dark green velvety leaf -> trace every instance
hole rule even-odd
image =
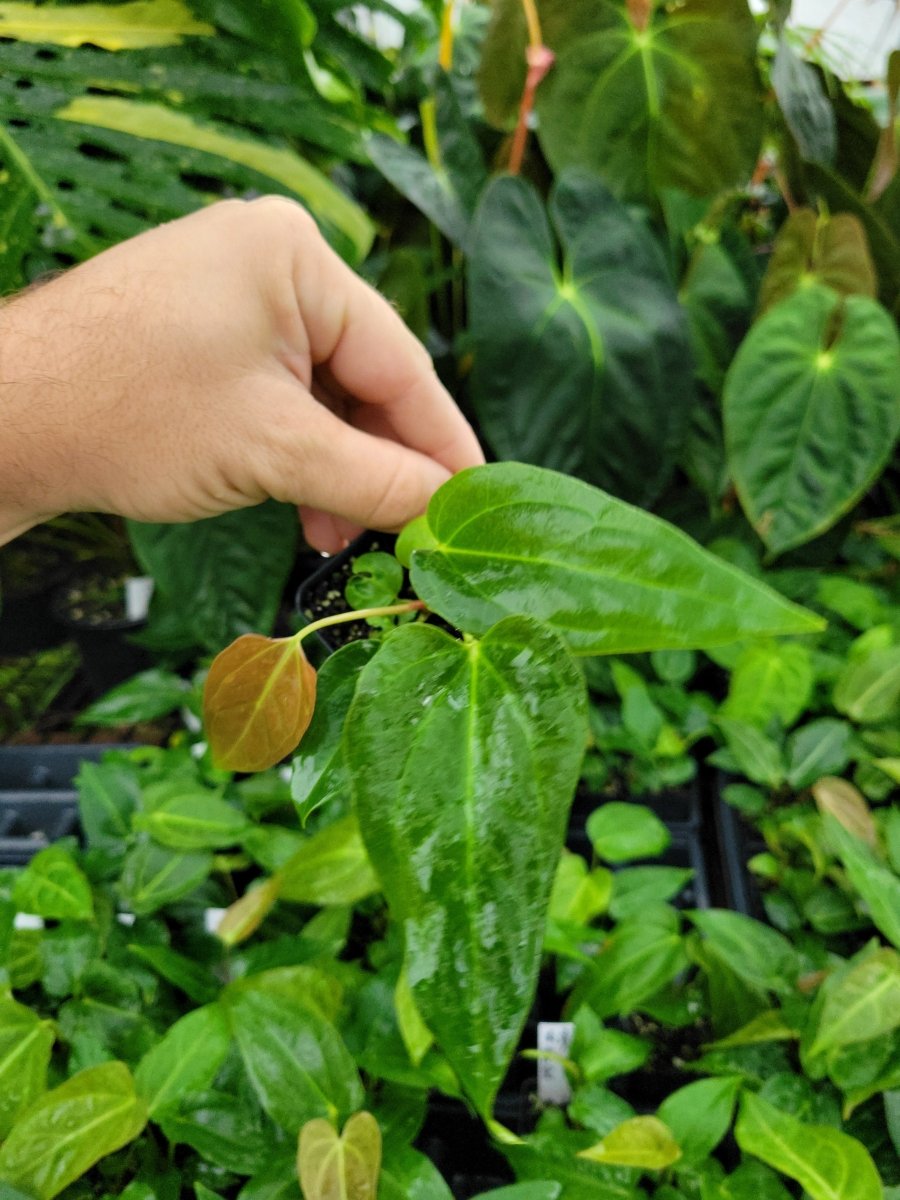
[[[208,877],[213,865],[213,856],[209,851],[181,852],[171,851],[148,841],[137,846],[129,852],[124,864],[120,881],[120,890],[124,902],[136,915],[146,915],[191,893]]]
[[[51,846],[37,853],[27,867],[17,878],[13,890],[13,899],[18,911],[53,919],[94,920],[94,909],[90,883],[69,851],[61,846]]]
[[[100,764],[85,762],[81,765],[77,778],[79,813],[81,825],[90,846],[121,845],[131,834],[131,818],[139,803],[140,786],[136,771],[125,764],[106,762]]]
[[[291,795],[297,807],[302,825],[319,806],[349,796],[350,785],[343,759],[342,738],[344,721],[355,689],[359,672],[375,651],[376,645],[372,640],[363,639],[348,644],[329,656],[317,672],[316,689],[317,702],[312,719],[298,751],[292,760]]]
[[[869,1154],[861,1143],[836,1129],[827,1126],[806,1124],[748,1092],[742,1099],[735,1135],[741,1149],[796,1180],[814,1200],[881,1200],[883,1191],[877,1170]]]
[[[190,690],[190,683],[177,674],[154,667],[137,675],[109,691],[83,711],[76,720],[77,725],[114,726],[154,720],[175,711],[184,703],[186,695]]]
[[[828,288],[811,285],[788,298],[760,318],[738,351],[727,378],[723,400],[727,454],[737,490],[748,519],[773,553],[781,553],[824,532],[861,498],[889,459],[900,428],[900,338],[888,313],[873,299],[862,296],[840,297]]]
[[[178,616],[189,643],[215,653],[244,632],[270,632],[295,551],[298,525],[294,506],[271,502],[191,524],[163,525],[129,522],[129,533],[140,565],[156,580],[150,620],[163,609]]]
[[[108,1062],[78,1073],[34,1103],[17,1123],[0,1150],[0,1180],[20,1188],[39,1200],[50,1200],[102,1158],[135,1139],[146,1124],[146,1108],[135,1093],[132,1076],[121,1062]]]
[[[819,215],[809,209],[798,209],[790,215],[778,233],[766,273],[760,288],[759,309],[763,311],[815,280],[843,295],[859,294],[874,297],[877,290],[877,277],[870,255],[864,226],[853,214]]]
[[[568,5],[568,26],[550,45],[559,57],[538,92],[539,135],[543,149],[555,171],[574,164],[592,168],[625,198],[647,201],[663,187],[676,187],[700,196],[713,195],[748,178],[757,159],[762,133],[762,111],[755,60],[756,29],[746,5],[737,0],[690,0],[674,9],[655,7],[646,30],[633,25],[623,4],[581,2]]]
[[[47,1070],[55,1037],[52,1023],[10,998],[0,997],[0,1139],[5,1138],[20,1112],[39,1096],[45,1087]]]
[[[478,207],[469,267],[469,305],[473,351],[473,400],[483,431],[499,457],[526,461],[576,475],[634,502],[647,502],[657,495],[672,472],[693,397],[693,377],[687,326],[661,252],[646,228],[592,176],[572,171],[561,176],[551,196],[548,216],[532,186],[507,176],[491,184]]]
[[[331,1118],[335,1113],[344,1119],[362,1106],[363,1093],[356,1067],[334,1026],[311,1010],[301,1006],[291,997],[257,988],[249,982],[232,985],[225,997],[227,1017],[241,1054],[245,1070],[263,1107],[278,1124],[294,1137],[306,1121],[319,1117]]]
[[[136,829],[145,830],[159,845],[178,850],[223,849],[235,845],[251,827],[242,813],[230,804],[198,788],[191,794],[174,797],[155,807],[151,811],[137,816],[134,823]]]
[[[539,962],[547,905],[584,746],[586,709],[583,678],[558,638],[539,622],[523,617],[501,621],[480,641],[458,642],[432,626],[404,626],[390,634],[361,675],[344,734],[361,832],[394,916],[404,930],[407,978],[419,1011],[480,1111],[487,1116],[531,1003]],[[495,870],[502,859],[511,869]]]
[[[782,113],[804,160],[830,165],[834,162],[837,146],[837,124],[834,111],[826,94],[820,74],[796,53],[782,30],[771,70],[771,82]]]
[[[173,1024],[162,1039],[142,1058],[135,1071],[135,1088],[146,1104],[150,1116],[182,1100],[185,1096],[208,1089],[212,1084],[228,1052],[231,1042],[231,1034],[224,1012],[220,1006],[213,1004],[192,1011]]]
[[[501,463],[460,472],[437,491],[421,524],[406,527],[406,545],[412,552],[411,577],[414,588],[427,605],[457,627],[480,634],[505,615],[524,611],[549,623],[577,653],[592,654],[711,646],[762,633],[811,632],[821,628],[822,621],[699,547],[673,526],[583,483],[551,471],[516,463]]]

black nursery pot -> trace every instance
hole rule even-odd
[[[151,665],[151,658],[147,651],[130,640],[131,636],[140,632],[146,625],[146,619],[135,620],[125,615],[123,588],[115,583],[98,582],[98,576],[83,577],[60,588],[53,596],[52,610],[55,621],[77,645],[81,655],[83,676],[95,695],[100,695]],[[96,596],[103,588],[117,593],[112,599]]]
[[[393,553],[397,536],[373,531],[366,531],[347,546],[342,552],[325,560],[298,588],[295,600],[295,610],[308,622],[350,611],[344,595],[345,588],[353,573],[352,561],[364,553],[377,552]],[[326,628],[314,635],[323,655],[331,653],[347,643],[368,637],[371,630],[365,621],[357,621]]]

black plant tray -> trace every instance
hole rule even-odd
[[[767,849],[765,842],[758,832],[744,820],[736,810],[717,795],[714,811],[715,832],[724,890],[723,903],[727,908],[765,922],[767,918],[761,890],[747,866],[748,860]]]
[[[108,750],[133,748],[125,744],[57,745],[0,747],[0,866],[23,865],[36,853],[57,839],[78,833],[77,794],[73,783],[82,762],[99,760]]]

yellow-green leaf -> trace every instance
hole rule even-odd
[[[411,1061],[415,1066],[419,1066],[434,1041],[433,1035],[425,1023],[417,1006],[404,968],[401,972],[396,985],[394,995],[395,1009],[401,1036]]]
[[[241,897],[229,906],[215,930],[216,936],[228,946],[233,946],[245,940],[255,932],[278,899],[282,882],[278,875],[252,887]]]
[[[84,95],[75,99],[54,114],[59,119],[106,129],[209,153],[243,165],[282,184],[296,194],[316,217],[344,233],[353,244],[359,260],[366,256],[374,236],[374,226],[362,209],[341,191],[320,171],[287,147],[272,146],[225,131],[207,122],[199,122],[187,114],[155,103],[147,103],[109,96]]]
[[[209,671],[204,692],[204,722],[213,757],[220,768],[250,773],[264,770],[276,764],[296,747],[308,727],[315,704],[316,677],[299,644],[293,638],[271,639],[255,634],[246,634],[239,638],[216,657]]]
[[[660,1170],[676,1162],[681,1156],[682,1152],[668,1127],[655,1116],[640,1116],[625,1120],[594,1146],[579,1153],[578,1157],[594,1162],[610,1165]]]
[[[179,45],[185,36],[213,36],[215,27],[198,20],[181,0],[131,0],[126,3],[115,5],[96,4],[60,5],[17,3],[0,3],[0,36],[21,41],[73,47],[90,44],[112,51]]]
[[[305,1200],[375,1200],[381,1165],[381,1133],[376,1119],[369,1112],[358,1112],[348,1120],[340,1137],[328,1121],[316,1119],[306,1123],[300,1131],[298,1155],[298,1175]]]

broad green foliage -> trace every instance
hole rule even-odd
[[[69,852],[61,846],[51,846],[35,855],[28,867],[16,880],[13,897],[19,911],[53,919],[92,920],[94,913],[89,882]]]
[[[621,1166],[660,1170],[671,1165],[681,1157],[681,1151],[671,1132],[663,1122],[652,1116],[641,1116],[628,1119],[614,1129],[597,1145],[580,1152],[579,1157],[595,1162]]]
[[[230,1048],[230,1035],[225,1015],[219,1005],[208,1005],[189,1013],[171,1027],[164,1038],[143,1057],[135,1072],[135,1088],[146,1104],[151,1118],[167,1106],[175,1106],[183,1093],[205,1090],[211,1086]]]
[[[147,1116],[146,1109],[134,1091],[134,1082],[128,1069],[121,1062],[110,1062],[81,1072],[46,1094],[28,1108],[0,1148],[0,1180],[22,1189],[39,1200],[50,1200],[98,1160],[134,1139],[143,1129]]]
[[[804,1123],[750,1093],[743,1095],[735,1136],[741,1148],[798,1181],[814,1200],[882,1200],[882,1187],[870,1156],[858,1141],[831,1127]]]
[[[900,428],[900,341],[888,312],[866,296],[839,297],[829,289],[811,285],[771,309],[755,326],[737,354],[728,375],[724,395],[724,422],[729,461],[741,502],[751,523],[773,553],[781,553],[827,529],[862,496],[888,460]]]
[[[660,250],[647,230],[593,176],[572,171],[561,176],[550,199],[547,215],[536,192],[524,182],[507,178],[495,181],[485,192],[475,219],[469,277],[469,301],[473,356],[473,399],[483,432],[498,455],[565,471],[639,503],[654,499],[669,478],[681,443],[693,391],[686,324]],[[636,474],[634,461],[642,460],[647,468]]]
[[[5,1138],[18,1116],[45,1088],[47,1070],[55,1034],[51,1023],[13,1000],[0,998],[0,1138]]]
[[[297,537],[296,514],[291,506],[271,503],[188,525],[163,525],[129,522],[130,536],[140,565],[156,580],[151,612],[151,632],[158,621],[159,638],[167,645],[197,647],[216,653],[235,637],[251,631],[268,634],[274,620],[281,593],[294,556]]]
[[[499,464],[459,473],[434,495],[412,546],[411,579],[416,592],[435,611],[458,626],[479,634],[509,612],[526,611],[551,624],[577,652],[589,654],[714,645],[757,633],[811,632],[822,625],[817,619],[693,543],[672,526],[583,483],[546,470],[514,464]]]
[[[119,5],[81,5],[76,9],[39,7],[33,4],[16,2],[0,4],[0,28],[4,37],[30,42],[69,46],[79,46],[89,43],[107,50],[140,49],[149,47],[177,45],[190,36],[211,36],[215,31],[213,27],[199,20],[178,0],[129,0]]]
[[[759,307],[762,312],[801,289],[819,283],[842,295],[876,296],[876,273],[871,258],[863,226],[857,218],[847,213],[840,213],[832,217],[820,216],[808,209],[800,209],[790,215],[780,231],[760,291]]]
[[[406,975],[419,1009],[481,1112],[487,1113],[526,1014],[539,961],[542,924],[584,742],[585,713],[582,683],[560,640],[529,618],[508,618],[477,642],[459,643],[426,626],[397,629],[363,671],[347,724],[345,747],[363,837],[395,918],[404,932]],[[515,863],[515,871],[500,875],[491,867],[502,859]],[[393,719],[385,726],[385,707]]]

